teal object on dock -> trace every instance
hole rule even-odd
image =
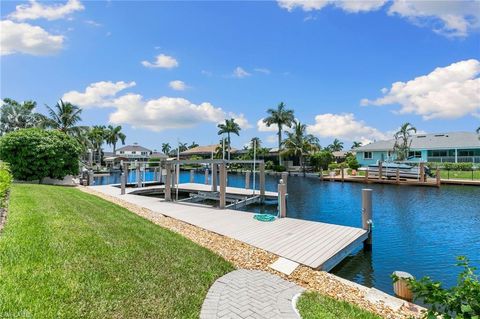
[[[253,218],[259,221],[270,222],[275,220],[276,218],[277,217],[269,214],[255,214]]]

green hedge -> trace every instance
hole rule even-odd
[[[4,162],[0,162],[0,207],[4,203],[3,199],[4,199],[9,189],[13,179],[11,174],[10,169],[8,164]]]
[[[59,131],[53,130],[48,131],[35,128],[30,129],[23,129],[9,133],[0,138],[0,159],[9,163],[13,177],[18,180],[24,180],[29,181],[36,180],[40,180],[47,177],[60,179],[70,174],[74,175],[78,174],[79,168],[79,157],[81,152],[81,148],[77,141],[71,137]]]
[[[469,162],[459,163],[453,163],[447,162],[443,163],[435,162],[429,162],[425,164],[430,168],[434,169],[438,168],[447,170],[458,171],[471,171],[478,168],[474,167],[473,163]]]

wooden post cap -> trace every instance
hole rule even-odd
[[[413,279],[414,277],[410,274],[406,272],[402,271],[393,271],[393,276],[397,278],[393,285],[393,289],[395,294],[399,297],[408,301],[412,301],[413,299],[413,294],[411,290],[408,286],[408,283],[406,279]]]

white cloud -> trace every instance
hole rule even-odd
[[[377,10],[383,6],[386,2],[386,0],[371,0],[367,1],[357,0],[278,0],[279,6],[289,11],[299,8],[307,12],[316,10],[320,10],[329,5],[333,5],[345,11],[354,13],[361,12],[365,12],[370,11]]]
[[[82,107],[109,107],[114,109],[109,118],[110,122],[116,124],[128,124],[137,128],[143,128],[154,131],[161,131],[169,129],[186,128],[190,128],[205,122],[214,124],[222,122],[227,118],[235,118],[238,124],[244,129],[250,127],[249,123],[243,114],[227,113],[220,108],[214,106],[210,103],[206,102],[199,104],[195,104],[184,98],[180,98],[163,96],[159,98],[146,100],[141,95],[133,93],[129,93],[118,96],[119,92],[130,87],[135,86],[135,82],[111,82],[104,81],[93,83],[86,88],[84,92],[72,91],[65,93],[62,99],[78,105]]]
[[[33,26],[26,23],[18,23],[8,20],[2,20],[0,23],[0,55],[7,55],[17,53],[21,53],[35,55],[50,55],[56,53],[62,49],[65,38],[60,35],[52,35],[42,28],[38,26]]]
[[[331,137],[351,141],[359,141],[365,144],[375,140],[381,140],[390,138],[392,137],[373,127],[368,126],[365,122],[356,119],[353,113],[334,114],[330,113],[320,114],[315,117],[315,124],[311,125],[307,125],[307,132],[322,138]]]
[[[206,70],[201,70],[201,74],[209,77],[213,76],[213,72]]]
[[[265,74],[269,74],[272,72],[269,69],[265,68],[255,68],[254,71],[257,72]]]
[[[141,62],[143,66],[151,68],[165,68],[169,69],[177,67],[179,64],[177,60],[171,56],[165,55],[166,54],[161,54],[156,56],[156,58],[154,62],[144,61]]]
[[[260,132],[276,132],[278,131],[278,127],[276,125],[272,125],[269,127],[263,122],[264,118],[262,118],[257,121],[257,130]]]
[[[84,10],[84,7],[79,0],[68,0],[66,4],[62,4],[44,5],[34,0],[30,0],[29,4],[25,4],[17,5],[15,11],[9,15],[9,18],[14,19],[20,21],[40,19],[55,20],[65,18],[69,16],[72,12]]]
[[[95,27],[100,27],[103,25],[93,20],[85,20],[84,22],[89,25]]]
[[[183,81],[179,80],[174,80],[169,82],[169,87],[173,89],[173,90],[182,91],[186,89],[187,87],[187,86]]]
[[[71,103],[85,108],[92,107],[107,107],[111,106],[111,102],[109,99],[113,98],[117,93],[127,88],[135,86],[137,84],[134,82],[127,82],[121,81],[117,82],[105,81],[93,83],[86,88],[84,92],[72,91],[67,92],[63,95],[62,100],[67,101]]]
[[[250,76],[251,74],[247,72],[247,71],[242,68],[238,66],[234,70],[232,76],[238,78],[244,78]]]
[[[480,111],[480,61],[473,59],[457,62],[445,67],[439,67],[427,75],[417,77],[407,82],[397,82],[393,83],[390,89],[381,89],[384,96],[374,100],[362,99],[361,105],[381,105],[400,104],[401,106],[399,113],[403,114],[408,113],[412,113],[420,115],[425,119],[442,118],[456,118],[475,113]]]
[[[435,1],[395,0],[388,10],[389,15],[398,15],[407,19],[413,23],[420,26],[426,26],[430,27],[436,32],[443,35],[455,37],[463,37],[467,36],[469,31],[476,29],[480,26],[480,2],[472,0],[448,1]]]
[[[395,0],[387,2],[386,0],[373,0],[369,1],[357,0],[277,0],[278,4],[281,8],[292,11],[298,8],[304,11],[309,12],[317,10],[321,10],[327,6],[334,6],[349,13],[353,13],[366,12],[378,10],[389,3],[388,15],[397,15],[408,20],[418,26],[426,26],[432,28],[434,32],[451,37],[463,37],[467,36],[469,32],[480,27],[480,2],[475,0],[450,0],[438,1],[416,0]],[[309,15],[304,19],[309,20],[313,16]]]

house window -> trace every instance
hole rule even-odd
[[[421,152],[422,151],[409,151],[408,158],[420,158],[422,157]]]
[[[373,152],[364,152],[364,159],[371,159],[373,158],[372,153]]]
[[[123,154],[124,154],[124,151],[121,151],[118,153]]]
[[[131,154],[136,154],[136,151],[132,151]]]
[[[459,150],[458,152],[458,156],[474,156],[474,150]]]

